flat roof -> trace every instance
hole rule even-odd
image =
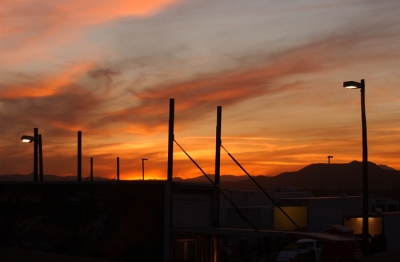
[[[229,235],[257,236],[282,237],[286,235],[289,235],[304,238],[320,240],[341,242],[354,241],[361,241],[361,238],[346,236],[336,235],[327,233],[311,232],[289,231],[267,230],[260,230],[256,231],[253,229],[247,229],[225,228],[214,228],[206,227],[202,228],[192,227],[184,227],[180,228],[176,227],[171,229],[171,233],[198,234],[206,234]]]
[[[354,241],[361,241],[362,239],[360,238],[348,236],[338,235],[326,233],[312,232],[303,232],[291,231],[287,233],[293,236],[297,236],[299,237],[315,239],[329,241],[341,242]]]

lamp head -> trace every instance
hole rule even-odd
[[[329,159],[334,157],[332,156],[328,156]]]
[[[30,143],[32,143],[34,141],[34,137],[32,136],[23,135],[22,137],[21,135],[21,142]]]
[[[343,82],[343,88],[354,89],[363,88],[363,82],[359,83],[361,82],[351,81],[347,81]]]
[[[145,160],[147,161],[149,159],[145,158],[142,158],[142,161]]]

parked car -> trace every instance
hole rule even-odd
[[[298,256],[299,254],[298,250],[282,250],[284,251],[279,252],[278,256],[277,256],[275,261],[278,262],[293,262],[297,261]]]
[[[322,242],[312,239],[301,239],[296,242],[294,246],[293,246],[287,250],[282,250],[278,255],[275,261],[278,262],[318,262],[322,261]]]
[[[311,239],[301,239],[296,242],[297,249],[299,253],[298,261],[306,261],[317,262],[322,261],[322,242],[317,240]]]

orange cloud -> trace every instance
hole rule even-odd
[[[81,75],[92,67],[92,63],[86,63],[82,62],[84,63],[79,63],[65,69],[66,70],[57,74],[46,76],[23,74],[14,74],[14,78],[16,78],[16,83],[11,82],[7,85],[3,85],[0,91],[0,99],[18,99],[32,97],[42,97],[51,96],[56,94],[63,88],[67,86],[76,82]]]
[[[125,16],[129,16],[133,15],[138,16],[146,16],[151,15],[167,6],[177,2],[176,0],[158,0],[140,1],[118,0],[106,0],[94,2],[90,0],[84,1],[58,1],[54,10],[60,14],[67,14],[82,21],[86,21],[90,23],[97,23],[106,21]],[[42,2],[48,2],[44,0]]]
[[[176,126],[184,126],[192,121],[203,117],[215,111],[217,106],[231,106],[249,99],[270,95],[292,92],[297,92],[301,89],[309,88],[302,82],[297,80],[298,75],[315,74],[335,70],[341,67],[346,59],[342,60],[341,50],[347,45],[347,38],[343,37],[328,39],[297,47],[265,58],[264,63],[257,66],[212,73],[205,75],[194,75],[190,80],[156,84],[139,91],[129,90],[135,103],[131,106],[116,110],[110,110],[97,120],[97,125],[107,126],[109,124],[118,123],[118,129],[112,129],[121,131],[126,127],[140,134],[153,134],[167,131],[168,98],[176,98],[176,114],[179,119]],[[322,100],[318,95],[303,92],[297,96],[289,96],[290,105],[304,103],[304,99],[318,103]],[[307,130],[308,134],[302,134],[311,137],[313,130]],[[368,54],[369,58],[374,57],[374,54]],[[278,101],[276,106],[281,106]],[[340,58],[335,58],[336,54]]]
[[[3,34],[11,34],[18,33],[33,25],[27,24],[24,25],[24,22],[31,20],[37,25],[41,23],[44,25],[57,25],[74,24],[78,25],[102,23],[103,22],[120,18],[126,16],[146,16],[151,15],[169,5],[176,3],[176,0],[156,0],[140,1],[118,0],[104,0],[100,1],[84,0],[62,0],[54,2],[50,2],[45,0],[26,1],[11,1],[7,2],[2,5],[2,15],[0,19],[2,26],[7,26],[8,29],[2,30]],[[8,22],[7,24],[2,22]]]
[[[3,64],[24,63],[28,60],[27,57],[37,56],[43,59],[48,51],[46,47],[56,44],[62,44],[74,42],[72,39],[78,38],[83,27],[99,24],[129,16],[136,16],[140,17],[152,15],[170,5],[176,3],[176,0],[158,0],[140,1],[118,0],[103,0],[99,1],[85,0],[63,0],[57,1],[35,0],[31,1],[25,0],[23,1],[8,1],[2,4],[0,11],[0,35],[2,39],[2,52],[0,60]]]

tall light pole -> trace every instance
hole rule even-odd
[[[38,139],[39,137],[38,132],[38,128],[34,128],[34,142],[33,140],[34,146],[34,181],[37,182],[38,180]]]
[[[144,161],[145,161],[149,160],[146,158],[142,158],[142,177],[144,181]]]
[[[80,182],[82,181],[82,131],[78,131],[77,134],[77,181]]]
[[[117,157],[117,174],[116,178],[117,176],[117,181],[121,180],[120,179],[120,166],[119,157]]]
[[[93,158],[90,158],[90,179],[92,183],[93,181]]]
[[[34,136],[30,136],[26,135],[21,136],[21,142],[28,143],[32,143],[33,141],[34,147],[34,155],[33,159],[34,163],[34,180],[35,182],[39,181],[39,170],[38,170],[40,167],[40,181],[43,181],[43,167],[42,146],[42,138],[41,134],[38,134],[38,128],[34,128]]]
[[[331,196],[332,181],[331,176],[330,163],[330,159],[334,157],[332,156],[327,156],[328,160],[328,169],[329,185],[329,196]]]
[[[369,254],[369,241],[368,208],[368,160],[367,137],[366,117],[365,108],[365,83],[363,78],[361,82],[351,81],[347,81],[343,83],[343,87],[351,89],[360,89],[361,95],[361,106],[362,128],[362,147],[363,165],[362,163],[363,171],[363,223],[362,234],[363,242],[362,251],[364,256]]]
[[[43,163],[42,146],[42,135],[40,134],[38,134],[38,144],[39,160],[39,178],[40,182],[43,182]]]

